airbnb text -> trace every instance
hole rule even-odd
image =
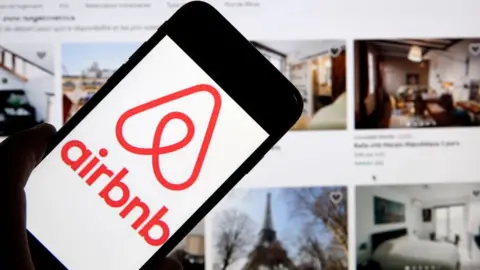
[[[108,150],[104,148],[99,150],[98,155],[94,153],[82,142],[78,140],[71,140],[64,144],[61,152],[61,156],[64,163],[77,173],[80,178],[84,180],[87,185],[92,186],[101,177],[108,177],[109,181],[99,193],[100,198],[104,200],[107,205],[113,208],[122,208],[119,216],[123,219],[129,215],[136,208],[141,210],[141,214],[131,226],[149,244],[153,246],[159,246],[165,243],[169,236],[170,231],[168,225],[161,218],[168,212],[168,208],[164,206],[159,210],[151,215],[151,208],[137,196],[133,195],[124,179],[127,177],[129,172],[127,168],[122,168],[117,174],[110,170],[100,159],[108,156]],[[151,230],[156,227],[161,228],[162,234],[157,238],[151,236]],[[110,193],[115,189],[121,191],[121,197],[113,199]]]

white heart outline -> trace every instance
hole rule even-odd
[[[329,53],[331,57],[335,58],[335,57],[339,56],[342,51],[342,48],[338,46],[331,46],[329,49]],[[336,50],[338,52],[334,53],[332,52],[332,50]]]
[[[480,55],[480,43],[470,43],[469,46],[469,50],[470,54],[475,55],[473,56],[477,56]],[[475,49],[476,47],[476,51]]]
[[[329,195],[330,199],[335,205],[339,203],[343,200],[343,193],[339,191],[331,191]]]
[[[39,51],[36,53],[38,58],[42,59],[46,57],[47,53],[44,51]]]

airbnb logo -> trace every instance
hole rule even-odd
[[[200,173],[213,133],[221,107],[221,97],[218,91],[212,86],[203,84],[194,86],[157,99],[128,110],[124,114],[120,116],[116,126],[116,134],[118,141],[123,148],[132,153],[139,155],[146,155],[151,156],[153,171],[157,179],[161,185],[168,189],[177,191],[189,188],[197,179]],[[205,136],[204,138],[197,158],[190,177],[182,183],[176,184],[169,181],[163,176],[161,166],[160,157],[161,155],[177,151],[183,148],[190,143],[195,133],[195,126],[190,117],[181,112],[175,111],[168,114],[159,122],[156,128],[151,148],[142,148],[131,145],[125,139],[123,135],[123,127],[126,120],[135,115],[169,102],[177,100],[199,92],[206,92],[212,95],[214,101],[214,105]],[[181,120],[187,126],[187,133],[184,138],[173,144],[165,146],[161,146],[161,140],[164,129],[169,122],[176,119]]]
[[[127,111],[121,115],[116,125],[116,136],[118,141],[123,148],[133,154],[151,156],[153,169],[156,178],[163,187],[173,191],[184,191],[194,184],[200,173],[213,133],[221,107],[221,96],[216,89],[208,85],[197,85],[160,98],[141,105]],[[138,196],[134,196],[125,180],[130,170],[124,167],[117,174],[109,169],[102,160],[108,157],[108,149],[100,148],[97,155],[80,140],[70,140],[63,145],[61,151],[61,157],[64,163],[77,173],[80,178],[85,180],[86,184],[90,186],[98,182],[99,178],[109,178],[108,182],[101,190],[98,195],[110,208],[121,208],[119,215],[123,219],[130,215],[135,210],[141,214],[134,213],[136,219],[131,226],[149,244],[153,246],[160,246],[168,240],[170,233],[169,225],[161,219],[167,214],[169,208],[163,206],[151,215],[151,208]],[[195,134],[195,125],[189,116],[179,111],[174,111],[167,114],[159,122],[155,130],[151,148],[142,148],[133,146],[126,141],[123,135],[124,122],[132,116],[161,105],[200,92],[206,92],[212,95],[214,101],[214,105],[203,141],[193,169],[189,178],[180,184],[170,182],[163,176],[160,159],[161,155],[177,151],[188,145],[192,140]],[[183,121],[188,129],[185,137],[172,145],[162,146],[162,134],[168,122],[175,119]],[[151,235],[154,228],[160,229],[161,235]],[[112,195],[115,189],[116,196]],[[120,192],[121,196],[116,195]]]

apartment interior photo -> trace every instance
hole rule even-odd
[[[382,128],[412,128],[433,127],[476,126],[480,125],[480,97],[479,93],[480,77],[480,40],[468,39],[403,39],[401,40],[366,40],[355,41],[355,120],[357,129]]]
[[[0,136],[7,136],[11,134],[31,127],[42,122],[47,122],[54,123],[58,121],[55,116],[56,109],[59,105],[54,98],[54,80],[53,53],[48,45],[36,44],[17,44],[11,45],[0,44]]]
[[[361,186],[356,188],[356,246],[358,270],[366,269],[375,270],[404,270],[406,266],[428,266],[432,269],[455,270],[469,270],[480,269],[480,184],[457,184],[448,184],[401,185],[391,186]]]
[[[94,94],[101,88],[110,77],[141,44],[135,42],[129,43],[110,43],[66,43],[62,45],[61,55],[62,69],[62,90],[63,94],[62,98],[63,108],[62,121],[66,122],[91,99]]]
[[[205,235],[204,237],[205,227],[203,219],[177,246],[171,253],[170,255],[179,261],[182,265],[184,270],[205,270]]]
[[[339,130],[346,129],[347,113],[346,104],[346,65],[345,42],[334,40],[305,40],[303,41],[253,41],[254,46],[295,85],[302,95],[304,99],[304,112],[301,118],[293,128],[293,130]],[[272,95],[272,102],[275,102],[275,97]]]

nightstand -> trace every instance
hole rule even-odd
[[[356,253],[357,258],[356,259],[357,265],[367,265],[370,260],[370,253],[368,250],[364,249],[361,249],[357,250],[357,255]]]
[[[356,270],[380,270],[380,266],[375,262],[371,260],[367,259],[367,260],[361,262],[357,262],[357,265]]]

